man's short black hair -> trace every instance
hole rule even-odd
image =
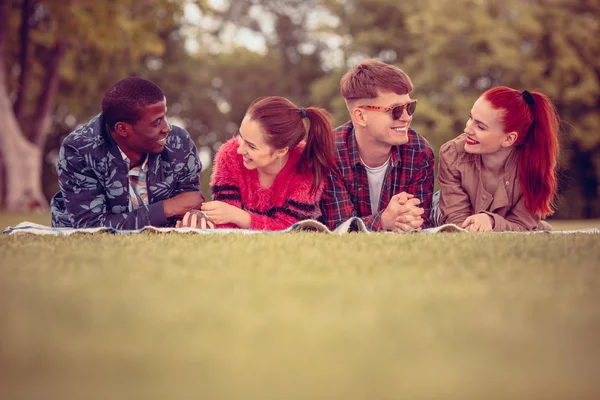
[[[164,95],[161,89],[155,84],[147,80],[137,77],[132,76],[124,79],[116,83],[105,95],[102,102],[102,109],[104,117],[110,129],[114,129],[115,125],[119,122],[126,122],[132,124],[136,123],[143,115],[143,109],[148,106],[164,100]]]

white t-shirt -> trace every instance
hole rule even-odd
[[[377,213],[381,192],[387,169],[390,161],[391,156],[384,164],[378,167],[371,168],[366,165],[361,158],[361,161],[366,170],[368,179],[370,196],[371,210],[372,214]]]

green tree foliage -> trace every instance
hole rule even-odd
[[[563,154],[562,205],[558,216],[575,217],[600,215],[600,206],[597,199],[600,161],[600,44],[595,38],[600,36],[600,2],[583,0],[423,0],[411,2],[397,2],[390,0],[370,0],[366,1],[329,2],[330,10],[343,16],[344,23],[340,25],[339,32],[355,38],[344,52],[348,61],[355,57],[376,57],[399,66],[409,74],[415,84],[414,96],[420,100],[418,113],[413,122],[415,129],[425,135],[436,149],[461,132],[472,104],[481,93],[491,87],[504,85],[519,89],[538,90],[548,95],[555,103],[563,120]],[[316,96],[326,98],[324,84],[333,92],[334,82],[326,79],[312,86]],[[343,114],[343,103],[331,101],[330,106],[336,109],[336,115]]]
[[[191,133],[199,147],[213,152],[235,132],[249,104],[259,96],[282,95],[303,106],[317,103],[333,113],[335,125],[347,121],[348,113],[339,92],[339,80],[347,69],[362,59],[373,57],[398,65],[412,77],[420,104],[412,126],[427,138],[436,150],[445,142],[461,132],[473,102],[485,89],[500,85],[544,92],[554,101],[563,120],[563,142],[560,217],[600,216],[598,196],[600,161],[600,42],[594,38],[600,36],[600,0],[589,0],[311,0],[224,1],[215,9],[206,1],[166,0],[125,0],[112,3],[71,0],[67,2],[55,0],[13,0],[8,26],[8,44],[5,52],[8,90],[13,100],[18,99],[24,71],[20,29],[25,2],[29,1],[29,84],[20,121],[36,120],[52,58],[61,49],[59,89],[51,109],[52,121],[47,151],[46,196],[57,189],[51,159],[65,134],[98,112],[103,94],[116,81],[132,73],[156,81],[166,93],[171,117]],[[203,18],[199,24],[184,19],[184,9],[195,3]],[[232,38],[243,38],[263,43],[259,50],[250,50]],[[35,124],[24,123],[22,128],[31,139]],[[186,45],[190,40],[197,42],[197,51],[190,52]],[[208,181],[209,169],[203,178],[204,190]]]
[[[117,80],[136,72],[147,57],[161,55],[165,49],[165,38],[163,34],[181,26],[184,5],[190,1],[154,0],[127,0],[111,3],[82,0],[2,0],[3,6],[7,6],[9,11],[6,19],[8,28],[0,39],[7,44],[0,68],[7,73],[0,83],[15,101],[15,115],[20,125],[9,124],[2,132],[6,140],[16,140],[24,153],[22,157],[11,157],[4,153],[0,159],[0,166],[8,178],[1,179],[3,196],[11,208],[30,203],[29,196],[38,191],[40,173],[32,172],[32,176],[19,179],[16,171],[25,170],[20,160],[39,156],[19,138],[25,136],[41,152],[51,154],[43,158],[53,166],[52,151],[56,149],[64,133],[98,112],[103,94]],[[44,185],[46,197],[52,195],[56,188],[53,167],[44,175],[54,184]],[[0,115],[13,120],[5,106]],[[28,28],[28,35],[18,36],[24,27]],[[14,184],[20,181],[27,181],[29,186]],[[37,197],[34,204],[42,205]],[[46,147],[47,136],[51,141]]]

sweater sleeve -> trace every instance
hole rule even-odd
[[[241,188],[242,171],[240,167],[239,159],[236,157],[237,143],[236,139],[232,139],[222,145],[215,156],[212,176],[210,185],[212,192],[212,200],[219,201],[229,204],[238,208],[242,208],[241,199]],[[234,223],[220,224],[216,228],[239,228]]]
[[[260,213],[250,210],[246,210],[251,215],[251,229],[260,230],[283,230],[288,228],[295,223],[303,220],[319,218],[320,214],[319,202],[323,191],[323,183],[315,193],[311,193],[312,177],[307,177],[296,174],[295,178],[286,183],[285,191],[286,199],[282,207],[273,207],[266,211]]]

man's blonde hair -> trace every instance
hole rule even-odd
[[[341,93],[347,102],[360,99],[372,99],[377,97],[380,92],[392,92],[400,95],[409,94],[413,89],[413,85],[409,76],[396,66],[384,63],[374,59],[369,59],[357,65],[345,74],[341,79],[340,83]]]

